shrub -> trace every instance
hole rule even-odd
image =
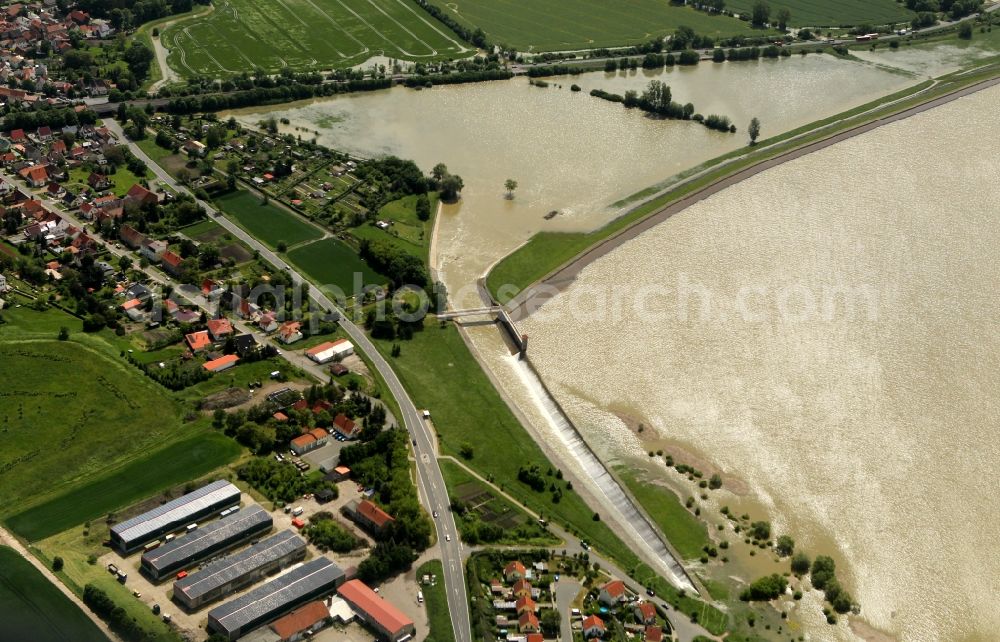
[[[772,574],[756,580],[746,589],[740,594],[740,599],[744,601],[767,601],[775,599],[784,593],[787,588],[787,580],[779,574]]]

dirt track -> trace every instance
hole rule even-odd
[[[905,119],[963,97],[1000,84],[1000,77],[980,82],[899,112],[844,131],[824,139],[802,146],[761,162],[718,180],[666,206],[596,245],[526,290],[516,298],[516,305],[510,313],[515,322],[529,316],[557,294],[570,286],[583,269],[593,262],[692,205],[764,171],[897,121]]]

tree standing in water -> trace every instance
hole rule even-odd
[[[513,199],[514,195],[514,191],[517,189],[518,185],[517,181],[513,179],[508,178],[505,182],[504,186],[507,191],[507,199]]]
[[[755,145],[756,141],[760,134],[760,129],[761,125],[759,119],[755,116],[750,122],[748,129],[748,131],[750,138],[750,142],[751,146]]]

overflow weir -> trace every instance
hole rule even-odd
[[[479,316],[494,317],[495,321],[512,341],[518,352],[518,358],[513,366],[517,375],[573,460],[581,466],[595,487],[606,500],[609,508],[617,512],[634,536],[633,540],[642,544],[651,558],[659,563],[659,571],[676,587],[698,594],[700,593],[681,563],[671,550],[665,538],[623,488],[619,482],[591,448],[543,380],[527,355],[528,336],[519,332],[505,307],[495,304],[490,306],[448,311],[437,315],[438,320],[456,320]]]

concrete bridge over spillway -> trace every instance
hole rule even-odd
[[[521,333],[517,328],[513,320],[505,308],[500,306],[485,307],[446,311],[438,314],[437,318],[441,320],[458,319],[473,317],[493,317],[504,329],[517,348],[522,359],[526,356],[528,344],[528,335]]]

